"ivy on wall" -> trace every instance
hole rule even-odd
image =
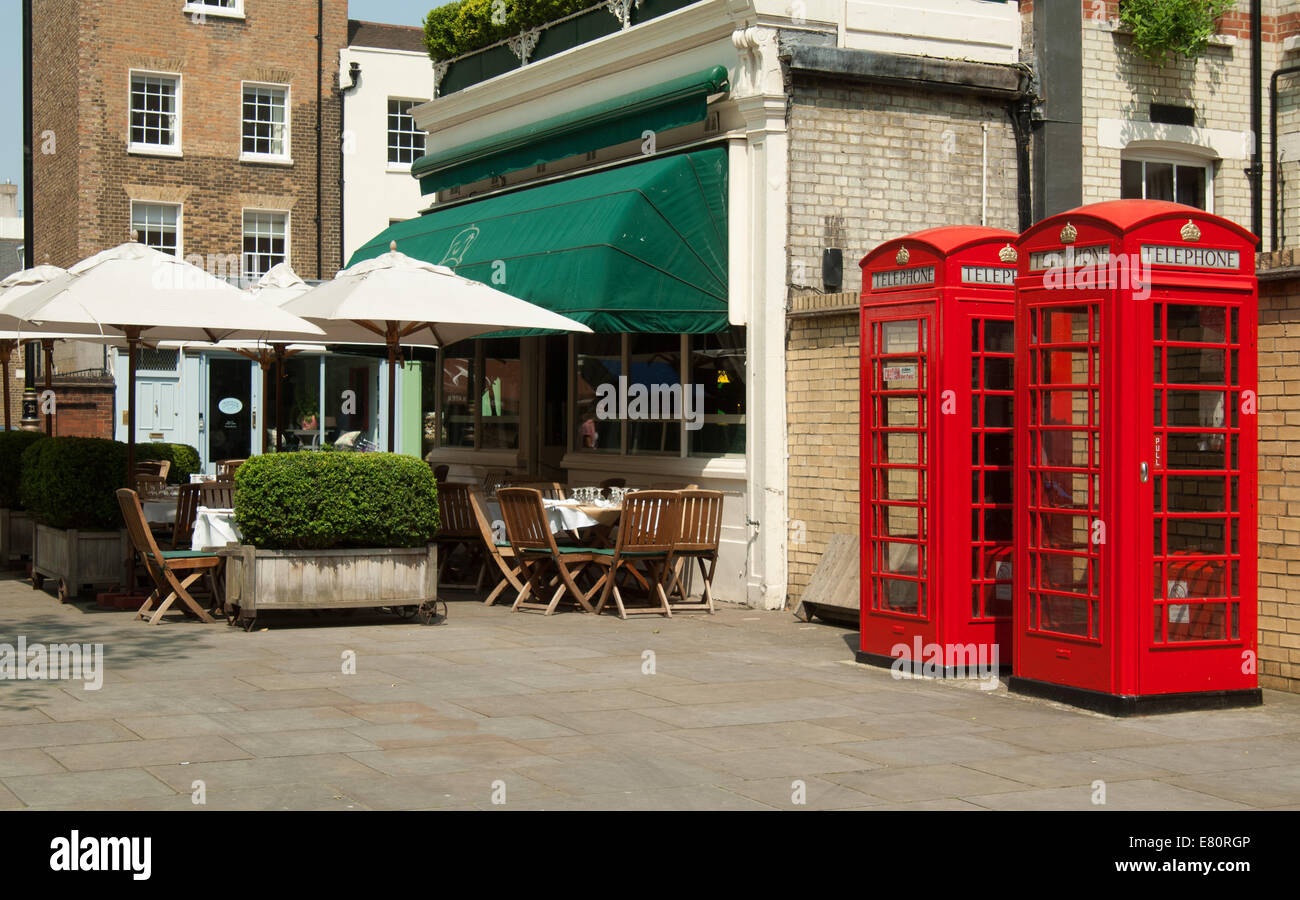
[[[1155,65],[1164,66],[1172,54],[1195,60],[1205,51],[1210,38],[1216,34],[1219,18],[1234,7],[1234,0],[1122,0],[1119,9],[1120,20],[1132,31],[1134,49]]]

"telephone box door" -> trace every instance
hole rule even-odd
[[[1018,616],[1026,625],[1018,639],[1019,670],[1041,680],[1103,691],[1108,687],[1108,613],[1103,603],[1103,578],[1108,560],[1104,506],[1114,501],[1101,493],[1102,460],[1106,442],[1112,439],[1101,412],[1113,399],[1102,395],[1107,336],[1102,333],[1102,301],[1064,302],[1060,292],[1031,296],[1024,305],[1027,340],[1021,341],[1015,372],[1027,387],[1024,431],[1016,454],[1028,463],[1017,467],[1017,493],[1025,505],[1018,523],[1028,531],[1016,537],[1029,552],[1017,557],[1028,570],[1015,575],[1028,589],[1017,593]]]
[[[873,637],[882,643],[867,650],[889,656],[892,642],[911,644],[919,636],[923,645],[936,642],[937,610],[931,588],[931,516],[933,440],[933,356],[935,325],[934,304],[910,304],[863,311],[863,414],[868,419],[863,451],[863,489],[864,615],[893,620],[882,636]]]

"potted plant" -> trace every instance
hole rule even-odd
[[[32,545],[32,586],[39,589],[46,578],[58,578],[58,595],[63,602],[86,585],[112,587],[122,582],[130,549],[115,491],[125,485],[127,449],[123,443],[100,438],[54,437],[32,443],[23,453],[19,489],[21,501],[30,510],[35,521]]]
[[[370,607],[390,607],[407,617],[419,612],[426,622],[432,621],[437,589],[436,547],[431,541],[440,526],[436,484],[429,466],[415,457],[386,453],[358,454],[297,452],[253,457],[241,466],[235,476],[235,518],[243,543],[227,548],[226,605],[250,630],[259,611]]]
[[[30,555],[32,546],[33,520],[30,512],[23,504],[19,495],[22,455],[27,448],[46,437],[42,432],[16,430],[0,432],[0,565],[5,565]]]

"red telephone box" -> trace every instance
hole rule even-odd
[[[886,242],[864,257],[861,307],[861,630],[859,660],[950,677],[1009,664],[1012,630],[1012,489],[1015,233],[985,227],[941,227]]]
[[[1086,206],[1043,220],[1018,240],[1016,395],[1015,638],[1012,689],[1118,714],[1261,703],[1256,674],[1256,300],[1253,235],[1230,221],[1187,206],[1161,201],[1123,200]]]

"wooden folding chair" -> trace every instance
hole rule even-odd
[[[512,487],[530,488],[538,490],[546,500],[562,500],[566,499],[564,486],[560,482],[526,481],[509,481],[507,486]]]
[[[549,526],[539,489],[528,488],[503,488],[497,493],[511,546],[525,583],[513,606],[513,610],[537,609],[550,616],[566,593],[585,611],[593,612],[590,599],[604,584],[603,577],[587,590],[580,589],[576,579],[594,561],[594,551],[588,548],[557,544]],[[552,587],[554,591],[548,602],[543,598]],[[530,595],[539,599],[529,601]]]
[[[470,500],[471,485],[456,483],[443,483],[438,485],[438,492],[440,527],[433,540],[439,547],[439,583],[442,583],[454,550],[461,546],[465,546],[473,562],[481,536]],[[471,587],[468,583],[446,585],[450,587]]]
[[[218,481],[233,481],[235,473],[239,466],[246,462],[246,459],[230,459],[226,460],[217,461],[215,465],[217,478]]]
[[[171,462],[170,460],[141,460],[136,463],[135,470],[137,477],[141,475],[149,475],[160,476],[166,479],[169,473]]]
[[[194,483],[180,485],[177,506],[177,512],[171,539],[171,550],[189,549],[191,544],[198,506],[205,505],[200,503],[200,490],[203,485]]]
[[[205,574],[211,578],[222,561],[220,557],[201,552],[188,550],[160,551],[147,526],[138,495],[134,491],[123,488],[115,492],[127,527],[130,540],[139,559],[143,562],[155,584],[155,590],[137,611],[136,618],[143,618],[154,602],[161,600],[148,623],[156,625],[177,598],[203,622],[212,623],[213,619],[187,591],[190,585]],[[178,573],[191,572],[181,581]],[[217,593],[213,582],[214,599]]]
[[[626,619],[629,614],[648,614],[661,613],[670,618],[672,614],[665,589],[668,571],[668,557],[677,538],[681,522],[681,494],[668,491],[639,491],[625,495],[616,544],[613,549],[597,549],[592,551],[596,564],[610,567],[604,577],[604,589],[595,610],[598,615],[612,597],[620,618]],[[617,580],[620,572],[630,572],[645,585],[651,601],[658,597],[659,606],[629,609],[625,606]],[[643,578],[636,568],[639,563],[646,567],[648,577]]]
[[[207,482],[199,484],[199,498],[197,506],[214,509],[234,509],[234,481],[222,480]]]
[[[681,515],[679,533],[667,558],[669,607],[676,611],[699,611],[714,612],[711,590],[711,581],[717,564],[722,513],[723,494],[719,491],[697,490],[682,490],[681,495]],[[702,597],[699,601],[689,601],[686,587],[681,577],[685,568],[688,572],[691,559],[697,560],[703,582]],[[672,601],[674,595],[680,596],[680,601]]]
[[[509,541],[498,541],[477,492],[470,491],[470,502],[483,544],[486,558],[480,572],[476,589],[482,590],[484,579],[489,571],[497,571],[500,576],[496,585],[484,601],[484,605],[491,606],[506,587],[513,587],[516,591],[516,598],[525,588],[524,583],[520,581],[521,567],[516,563],[513,549]]]

